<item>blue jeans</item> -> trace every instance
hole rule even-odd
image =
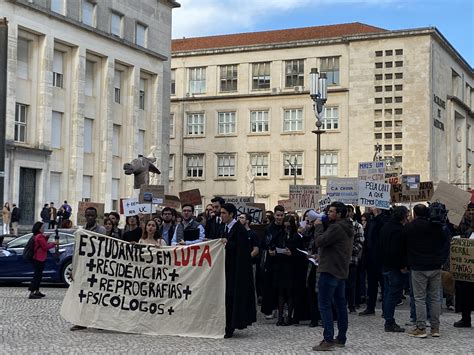
[[[319,307],[324,329],[323,335],[326,342],[334,342],[334,329],[332,309],[332,305],[333,299],[335,304],[337,316],[338,332],[337,339],[344,344],[347,340],[346,335],[348,327],[348,317],[345,296],[345,280],[339,279],[328,273],[322,272],[319,279],[318,286],[318,299]]]
[[[396,323],[394,317],[395,308],[397,304],[400,300],[405,283],[404,275],[398,270],[394,270],[392,271],[387,271],[383,273],[384,281],[384,295],[382,307],[383,307],[383,314],[385,321],[385,328],[388,328]]]

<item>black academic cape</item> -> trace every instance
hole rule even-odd
[[[237,221],[225,236],[228,239],[225,247],[225,271],[226,289],[225,293],[226,313],[226,332],[231,332],[235,329],[243,329],[255,322],[256,322],[256,313],[255,294],[253,280],[252,262],[250,254],[250,247],[247,232],[243,226]]]
[[[223,238],[224,234],[225,225],[222,221],[218,224],[217,217],[216,215],[206,222],[205,229],[205,237],[208,239],[218,239]]]

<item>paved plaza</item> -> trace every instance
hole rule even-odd
[[[196,353],[286,353],[303,354],[310,353],[312,346],[322,338],[322,328],[309,328],[306,322],[299,326],[275,327],[275,320],[264,320],[260,314],[257,324],[244,331],[237,331],[233,339],[210,339],[163,336],[150,336],[119,333],[102,330],[69,331],[70,324],[62,319],[59,314],[60,306],[66,290],[62,288],[48,287],[42,290],[47,296],[42,300],[27,300],[28,290],[24,287],[0,286],[0,354],[95,354]],[[459,315],[445,311],[441,317],[441,338],[414,339],[404,334],[384,333],[380,309],[376,316],[362,317],[350,314],[348,340],[346,347],[332,352],[341,354],[364,353],[378,354],[387,353],[405,354],[452,353],[474,354],[474,329],[457,329],[452,326],[453,322],[459,319]],[[409,308],[405,305],[397,308],[396,317],[400,324],[404,324],[409,318]]]

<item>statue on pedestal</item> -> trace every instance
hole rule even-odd
[[[138,155],[138,157],[134,159],[129,163],[124,163],[123,169],[126,175],[134,175],[134,189],[140,189],[140,186],[144,184],[147,185],[149,184],[149,173],[161,174],[160,170],[154,165],[156,158],[147,158],[142,155]]]

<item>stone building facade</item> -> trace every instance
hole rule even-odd
[[[168,166],[171,31],[172,9],[180,5],[172,0],[145,0],[141,1],[119,0],[28,0],[9,0],[0,2],[0,13],[9,21],[6,135],[6,155],[4,200],[17,203],[22,210],[22,223],[29,224],[38,219],[42,205],[52,201],[59,205],[66,199],[76,210],[78,201],[104,202],[106,210],[118,210],[119,198],[132,195],[132,178],[123,175],[122,166],[139,154],[156,156],[158,167]],[[168,175],[159,177],[160,182],[167,185]]]
[[[328,92],[321,143],[321,172],[323,189],[328,177],[357,177],[357,162],[372,160],[379,145],[381,158],[388,158],[402,168],[404,174],[421,174],[421,180],[444,180],[468,189],[474,185],[474,150],[473,135],[474,79],[473,70],[436,28],[427,28],[390,31],[358,23],[328,26],[172,40],[170,157],[169,179],[171,193],[199,187],[207,204],[214,195],[247,195],[255,190],[255,199],[271,208],[280,200],[288,197],[288,185],[293,184],[295,172],[297,184],[316,184],[316,136],[311,132],[315,127],[315,118],[309,93],[309,71],[316,67],[328,77]]]

